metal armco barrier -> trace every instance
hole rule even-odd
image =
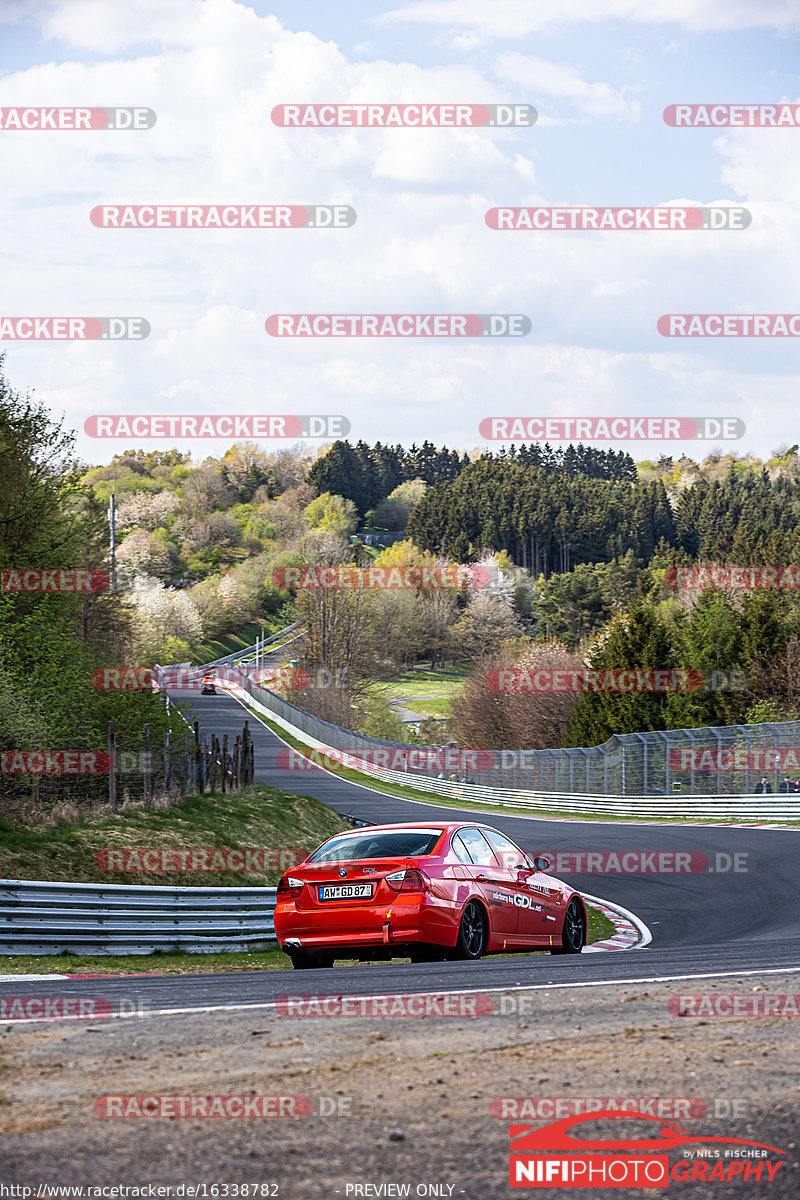
[[[0,954],[50,955],[65,952],[97,954],[145,954],[160,950],[183,950],[191,952],[241,951],[275,944],[273,919],[276,891],[273,887],[226,888],[64,883],[1,880],[0,885]]]
[[[566,811],[560,799],[595,801],[586,811],[598,811],[598,805],[617,799],[634,803],[647,802],[655,815],[682,812],[695,798],[713,807],[718,800],[737,804],[744,796],[759,820],[771,805],[784,816],[800,810],[800,793],[781,794],[779,790],[784,773],[800,777],[800,720],[751,725],[682,729],[615,735],[601,746],[534,750],[493,750],[495,762],[491,769],[470,771],[477,788],[498,796],[497,803],[520,803],[508,794],[549,798],[551,809]],[[382,747],[404,752],[420,751],[421,746],[368,736],[323,721],[242,675],[239,692],[231,681],[229,689],[276,721],[279,717],[307,745],[330,747],[353,753]],[[755,786],[764,774],[770,782],[774,794],[766,798],[755,795]],[[409,769],[408,775],[427,790],[431,782],[430,773]],[[729,770],[729,765],[742,758],[746,766]]]
[[[261,639],[252,645],[228,654],[196,668],[199,672],[215,667],[222,667],[231,665],[235,662],[244,662],[270,651],[277,644],[296,639],[286,637],[303,629],[305,621],[300,619],[267,639]]]
[[[730,794],[606,795],[552,792],[494,787],[440,780],[422,773],[386,769],[365,763],[358,767],[360,773],[385,781],[410,787],[460,802],[466,801],[501,807],[592,816],[630,817],[651,820],[681,818],[704,821],[725,820],[751,821],[755,823],[788,820],[800,821],[800,795],[736,795]],[[284,710],[294,708],[262,688],[245,685],[229,689],[254,710],[259,711],[309,747],[336,754],[338,748],[313,737],[303,726],[292,724],[285,713],[276,711],[280,705]],[[351,745],[350,752],[357,753],[357,749]],[[263,694],[270,698],[265,704]]]

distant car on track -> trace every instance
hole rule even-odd
[[[376,961],[408,956],[415,962],[481,958],[485,954],[544,949],[554,954],[580,953],[586,942],[586,911],[581,895],[568,885],[548,875],[549,859],[529,856],[501,832],[481,823],[435,821],[374,826],[348,831],[328,839],[301,864],[286,871],[278,883],[274,921],[279,944],[296,968],[330,967],[336,957]]]
[[[201,684],[201,695],[216,695],[215,676],[212,674],[207,674],[203,676]]]

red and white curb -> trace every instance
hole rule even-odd
[[[584,900],[592,907],[596,909],[614,925],[614,934],[605,940],[592,943],[584,948],[584,953],[627,950],[644,947],[652,941],[652,934],[649,928],[632,912],[613,902],[584,893],[580,893]]]

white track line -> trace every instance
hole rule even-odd
[[[437,997],[501,994],[536,991],[553,991],[606,986],[616,987],[721,978],[739,978],[772,975],[788,975],[800,973],[800,966],[794,967],[769,968],[673,975],[636,977],[631,979],[614,979],[538,984],[524,984],[467,989],[432,989],[426,992],[364,993],[345,994],[324,993],[340,999],[367,1000],[378,998],[392,999],[399,995],[429,995]],[[278,999],[266,1002],[201,1005],[194,1007],[169,1008],[130,1013],[111,1013],[106,1016],[89,1018],[62,1018],[66,1020],[90,1020],[125,1019],[249,1010],[275,1010]],[[0,1023],[4,1025],[16,1025],[50,1023],[39,1018],[1,1018]]]
[[[24,981],[36,981],[52,979],[69,979],[73,977],[66,974],[53,974],[44,973],[40,974],[0,974],[0,983]]]

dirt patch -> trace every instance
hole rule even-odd
[[[492,1101],[513,1098],[646,1098],[663,1101],[661,1115],[698,1135],[752,1139],[787,1151],[773,1183],[748,1183],[748,1195],[778,1200],[798,1194],[799,1041],[796,1017],[679,1017],[667,1009],[677,985],[631,985],[508,994],[492,1016],[465,1018],[289,1018],[269,1009],[2,1029],[0,1081],[4,1160],[0,1182],[17,1184],[164,1185],[211,1184],[276,1184],[282,1199],[403,1195],[403,1191],[354,1191],[356,1185],[407,1184],[411,1194],[474,1199],[508,1196],[508,1123],[492,1115]],[[96,1097],[107,1095],[285,1095],[308,1097],[314,1111],[301,1119],[102,1118],[93,1110]],[[754,984],[752,978],[705,981],[688,989],[693,992],[754,994],[794,992],[796,975]],[[720,1198],[740,1193],[742,1184],[672,1182],[668,1195]],[[676,1100],[704,1102],[707,1114],[685,1118],[681,1108],[665,1111],[663,1103]],[[564,1199],[565,1189],[540,1189],[538,1195]],[[521,1123],[544,1124],[544,1118],[519,1114]],[[624,1123],[626,1131],[642,1137],[641,1124]]]

